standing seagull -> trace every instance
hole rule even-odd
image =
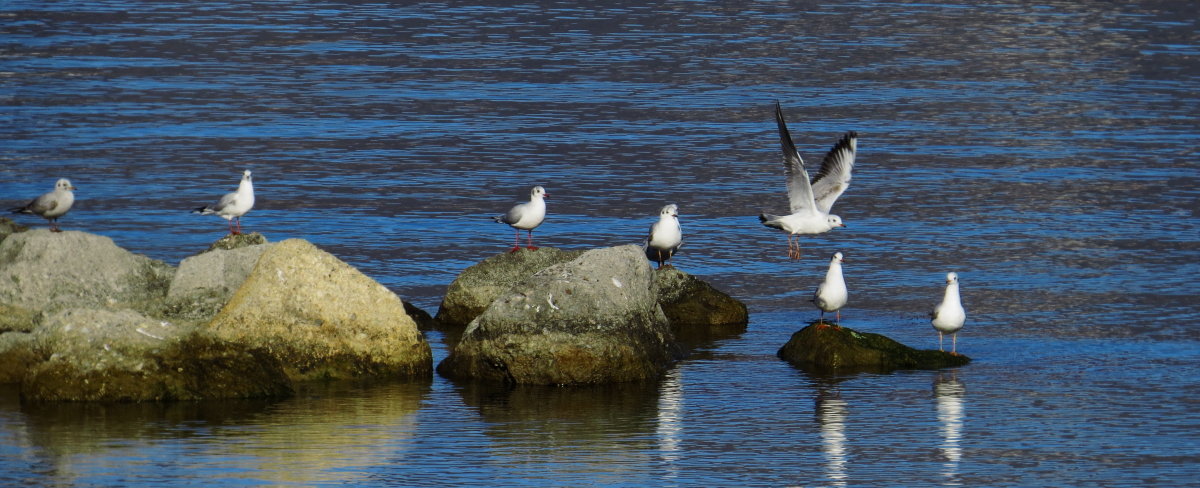
[[[526,230],[528,234],[527,249],[534,250],[539,249],[532,244],[532,231],[543,222],[546,214],[546,207],[544,198],[548,196],[543,187],[537,185],[531,189],[529,202],[518,204],[511,208],[505,215],[494,217],[495,222],[508,224],[516,230],[514,246],[510,252],[515,252],[519,250],[519,234],[521,230]]]
[[[250,170],[245,170],[236,192],[227,193],[214,205],[197,208],[192,212],[204,215],[216,214],[226,219],[229,223],[230,234],[234,235],[241,234],[240,218],[252,209],[255,202],[255,198]],[[236,219],[236,229],[233,227]]]
[[[791,214],[783,216],[762,213],[759,217],[763,225],[788,232],[789,258],[800,259],[800,244],[798,235],[813,235],[826,232],[836,227],[844,227],[840,217],[829,213],[834,202],[848,187],[856,155],[857,133],[853,131],[847,132],[826,155],[817,174],[810,180],[786,126],[781,108],[777,101],[775,113],[783,153]]]
[[[678,208],[676,204],[670,204],[663,207],[660,211],[659,221],[651,226],[646,242],[643,247],[648,259],[658,262],[658,269],[662,268],[665,261],[669,267],[669,261],[677,251],[682,242],[681,228],[678,219]]]
[[[957,273],[951,272],[946,275],[946,287],[943,301],[935,307],[931,315],[931,323],[934,329],[938,331],[939,337],[939,350],[943,350],[943,334],[952,334],[952,354],[956,355],[956,334],[964,325],[966,317],[960,298],[958,278]]]
[[[51,232],[61,232],[57,224],[57,219],[67,213],[73,205],[75,188],[67,178],[60,178],[55,185],[55,189],[40,196],[23,206],[10,209],[13,213],[26,213],[38,215],[48,220]]]
[[[827,312],[836,312],[836,324],[840,329],[840,309],[848,302],[848,293],[842,272],[843,256],[841,252],[836,252],[831,259],[825,279],[818,287],[813,296],[812,301],[821,311],[821,316],[817,328],[824,328],[823,314]]]

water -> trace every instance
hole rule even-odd
[[[68,176],[80,190],[63,227],[107,235],[128,249],[176,264],[223,234],[224,221],[186,213],[235,188],[242,169],[254,170],[259,204],[244,224],[275,241],[295,237],[313,241],[431,313],[458,271],[509,246],[511,230],[487,220],[525,197],[535,183],[548,188],[550,218],[534,235],[540,245],[576,249],[639,242],[663,203],[679,203],[686,244],[676,264],[746,302],[752,314],[748,331],[702,344],[659,383],[593,388],[495,390],[445,381],[313,386],[290,400],[156,405],[61,405],[23,409],[12,386],[0,391],[0,485],[319,485],[323,484],[636,486],[1183,485],[1200,478],[1200,383],[1200,329],[1197,149],[1200,145],[1200,13],[1191,2],[814,3],[793,2],[535,3],[137,2],[8,2],[0,6],[0,205],[16,206]],[[958,346],[976,361],[958,370],[815,377],[774,358],[775,351],[816,312],[807,301],[833,251],[843,251],[851,297],[843,323],[921,347],[936,345],[926,314],[938,299],[945,271],[959,272],[969,319]],[[804,242],[804,260],[787,260],[785,236],[760,226],[756,213],[786,209],[778,143],[770,111],[780,100],[803,158],[815,165],[844,130],[860,131],[860,154],[853,185],[834,208],[849,226]],[[435,362],[448,354],[441,332],[432,331]]]

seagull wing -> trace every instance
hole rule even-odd
[[[213,210],[218,212],[228,207],[235,205],[237,198],[237,193],[235,192],[224,194],[217,203],[211,207]]]
[[[851,178],[851,173],[855,160],[857,144],[857,132],[851,131],[845,134],[834,146],[825,157],[819,170],[811,182],[811,190],[818,210],[823,213],[828,214],[837,198],[848,188]]]
[[[809,176],[792,140],[784,119],[780,105],[777,101],[775,115],[778,127],[785,169],[790,207],[790,214],[812,212],[816,210],[813,189],[809,181]]]

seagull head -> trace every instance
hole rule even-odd
[[[251,180],[251,171],[247,169],[248,170],[244,170],[243,175],[243,179],[249,180],[250,178]]]
[[[949,284],[953,284],[958,282],[958,275],[954,272],[949,272],[946,276],[946,283]]]
[[[663,207],[660,211],[660,216],[678,216],[678,206],[675,204],[670,204]]]
[[[845,225],[842,221],[840,217],[836,215],[827,215],[827,223],[831,229],[837,227],[845,227]]]
[[[543,198],[548,196],[548,195],[542,186],[536,186],[531,189],[531,199],[538,198]]]
[[[832,257],[831,262],[844,263],[845,261],[841,252],[835,252]]]
[[[60,178],[55,185],[55,190],[75,190],[75,188],[68,179],[64,178]]]

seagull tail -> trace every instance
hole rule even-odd
[[[207,206],[203,206],[192,210],[191,213],[198,214],[210,214],[215,212],[211,207]]]
[[[781,225],[774,221],[779,220],[780,216],[771,214],[761,213],[759,216],[759,220],[766,226],[774,228],[781,228]]]

